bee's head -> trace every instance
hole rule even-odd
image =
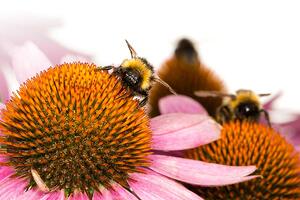
[[[120,66],[115,72],[119,77],[121,77],[123,82],[130,87],[138,92],[138,91],[143,90],[148,90],[151,86],[151,81],[154,79],[152,78],[154,73],[153,68],[147,60],[138,56],[133,48],[128,42],[126,39],[126,41],[127,45],[131,54],[131,58],[130,59],[126,59],[122,62]]]
[[[131,59],[127,59],[123,61],[119,68],[119,71],[124,71],[125,73],[128,72],[127,76],[123,75],[122,77],[126,77],[128,78],[124,81],[128,81],[135,85],[135,87],[143,92],[150,90],[151,86],[152,86],[153,82],[157,82],[163,85],[168,88],[171,92],[171,93],[176,94],[176,92],[166,83],[162,80],[156,75],[155,75],[153,66],[144,58],[137,56],[136,52],[126,39],[125,40],[131,54]]]

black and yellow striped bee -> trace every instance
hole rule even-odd
[[[176,94],[170,86],[162,80],[154,73],[154,69],[152,65],[144,58],[137,56],[136,52],[126,39],[125,40],[131,54],[131,59],[125,59],[119,67],[111,66],[106,66],[99,69],[108,70],[113,69],[112,74],[115,75],[121,79],[123,85],[127,87],[127,88],[133,92],[133,96],[141,97],[140,106],[144,106],[148,100],[148,95],[153,83],[158,82],[166,87],[174,94]]]
[[[243,120],[248,119],[246,120],[258,122],[260,118],[262,113],[264,114],[268,124],[270,127],[270,122],[268,112],[262,108],[262,105],[260,101],[260,97],[267,96],[271,94],[257,94],[250,90],[241,89],[241,90],[236,91],[236,94],[228,94],[217,91],[196,91],[194,95],[201,97],[222,97],[223,101],[222,105],[217,109],[216,119],[219,123],[223,123],[234,120]]]

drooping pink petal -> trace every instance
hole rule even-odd
[[[101,193],[97,192],[95,192],[93,196],[93,200],[112,200],[116,199],[107,189],[103,188],[101,189]]]
[[[208,115],[207,111],[196,101],[191,98],[187,96],[181,95],[170,95],[160,99],[158,105],[159,105],[159,109],[161,114],[176,113],[184,113],[199,114],[203,114]]]
[[[9,199],[20,200],[29,199],[25,197],[36,197],[32,199],[39,199],[45,194],[41,192],[33,189],[33,190],[26,192],[24,192],[26,187],[29,184],[25,181],[17,178],[4,178],[0,183],[0,199]]]
[[[73,193],[68,199],[69,200],[88,200],[89,198],[88,197],[85,193],[79,192],[75,192],[77,193]]]
[[[134,192],[142,199],[140,200],[161,200],[165,199],[174,200],[200,200],[201,198],[192,192],[188,190],[180,184],[167,178],[157,174],[154,173],[150,174],[134,173],[129,177],[133,179],[129,183],[129,184]]]
[[[220,136],[220,125],[218,124],[207,115],[196,114],[174,113],[169,114],[161,115],[151,119],[150,124],[153,134],[152,141],[153,149],[158,150],[169,151],[187,149],[196,147],[205,144],[207,144],[218,139]]]
[[[45,193],[42,192],[37,189],[31,189],[27,191],[25,191],[19,195],[19,196],[14,199],[16,200],[35,200],[39,199],[39,200],[45,196]]]
[[[237,183],[249,180],[258,177],[256,176],[246,176],[252,173],[256,170],[256,166],[228,166],[211,163],[208,163],[189,159],[160,155],[151,155],[152,165],[149,167],[153,170],[168,177],[185,182],[192,184],[206,186],[219,186]],[[181,170],[185,168],[187,170]]]
[[[47,193],[39,200],[65,200],[65,196],[63,190],[59,191]]]
[[[134,200],[138,200],[134,195],[125,189],[123,187],[116,183],[115,182],[112,186],[113,191],[110,192],[113,194],[113,195],[115,199],[119,199]]]
[[[36,45],[31,42],[26,42],[23,46],[19,46],[14,48],[11,50],[12,64],[14,70],[17,76],[19,82],[21,83],[37,74],[39,72],[48,68],[52,65],[48,59],[45,55]]]
[[[0,169],[0,181],[1,181],[6,178],[12,175],[14,172],[13,168],[5,166],[1,166]]]
[[[13,168],[8,166],[0,166],[0,182],[4,179],[5,179],[13,174],[14,172]],[[0,163],[5,162],[6,160],[6,158],[1,155],[0,156]]]

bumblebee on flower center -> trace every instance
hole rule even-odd
[[[101,187],[109,188],[112,181],[119,183],[122,187],[127,187],[128,173],[138,172],[149,164],[147,157],[150,153],[150,143],[151,133],[147,117],[142,109],[138,109],[138,101],[132,99],[132,97],[117,79],[106,72],[98,69],[94,64],[73,63],[60,65],[43,72],[28,81],[21,86],[17,94],[15,93],[2,112],[0,127],[2,133],[1,140],[1,154],[5,155],[8,160],[1,165],[14,166],[16,177],[30,179],[28,188],[35,187],[37,183],[39,187],[49,191],[64,189],[67,196],[77,190],[90,195]]]

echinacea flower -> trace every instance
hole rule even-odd
[[[292,144],[288,143],[282,135],[275,130],[263,124],[237,121],[226,123],[223,126],[220,139],[209,144],[185,151],[185,157],[196,160],[200,160],[212,163],[231,165],[256,165],[259,169],[255,172],[263,176],[263,178],[224,187],[206,187],[190,186],[192,190],[206,199],[300,199],[300,161],[299,154]],[[162,113],[204,113],[199,103],[190,98],[185,96],[169,96],[162,99],[159,104]]]
[[[151,200],[160,199],[189,200],[201,198],[181,185],[176,180],[196,185],[220,186],[249,180],[258,176],[247,176],[256,170],[256,166],[237,167],[220,165],[163,155],[154,152],[153,150],[163,151],[189,149],[217,140],[220,135],[220,127],[206,115],[196,114],[174,114],[162,115],[149,120],[144,110],[139,105],[138,100],[133,99],[131,92],[121,84],[117,77],[99,69],[93,64],[77,62],[67,63],[46,69],[22,84],[18,90],[5,105],[1,105],[2,109],[0,127],[1,133],[0,142],[1,146],[0,191],[0,199],[76,199],[138,199]],[[39,52],[31,60],[32,66],[37,66],[38,62],[44,70],[49,61]],[[21,57],[18,58],[19,67],[22,67]],[[24,64],[28,58],[24,50]]]

